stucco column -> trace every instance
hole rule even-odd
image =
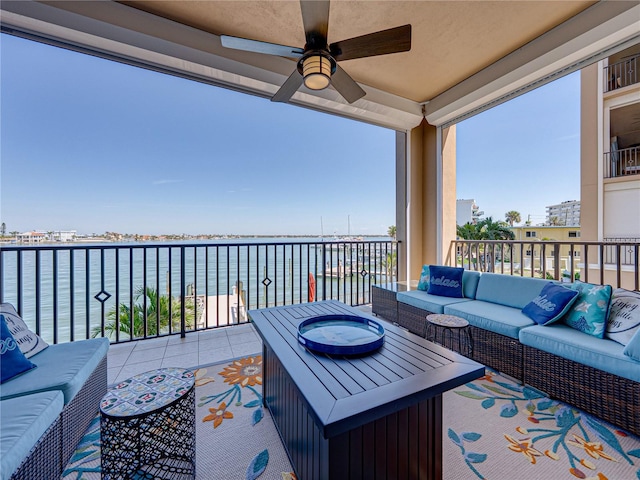
[[[420,125],[403,135],[405,146],[397,145],[397,162],[404,161],[404,177],[397,177],[397,216],[398,238],[400,242],[400,256],[404,269],[400,269],[399,279],[418,279],[423,264],[427,263],[438,264],[449,263],[450,242],[455,239],[456,179],[455,169],[456,139],[455,126],[444,129],[440,129],[428,124],[425,119]],[[397,173],[402,173],[398,167]],[[404,226],[400,220],[404,219]]]
[[[598,168],[600,158],[598,144],[601,136],[598,121],[601,116],[598,106],[598,64],[593,64],[581,70],[581,91],[580,154],[581,158],[580,179],[581,183],[580,206],[580,228],[582,241],[600,241],[601,208],[600,204],[601,200],[600,183]]]

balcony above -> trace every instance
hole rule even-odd
[[[604,178],[613,178],[631,175],[640,175],[640,147],[638,146],[628,148],[615,150],[604,154]]]
[[[604,68],[604,93],[639,83],[640,77],[638,74],[638,67],[640,54],[637,54],[623,59]]]

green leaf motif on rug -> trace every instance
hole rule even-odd
[[[454,391],[457,396],[477,402],[484,412],[475,411],[475,417],[486,418],[487,426],[491,426],[484,436],[476,432],[457,432],[453,429],[465,424],[451,423],[447,426],[449,439],[460,449],[462,461],[477,478],[482,479],[496,468],[503,460],[524,467],[520,474],[531,475],[532,470],[543,476],[553,471],[557,479],[594,478],[604,479],[623,478],[640,480],[640,471],[636,467],[640,456],[639,439],[634,439],[627,433],[597,418],[580,411],[569,405],[547,398],[541,391],[528,386],[509,382],[498,374],[490,372],[480,379]],[[481,452],[487,448],[494,448],[496,440],[504,443],[504,455],[493,455]],[[623,458],[633,468],[621,477],[618,468]],[[511,423],[502,423],[490,418],[492,411],[504,419],[513,419]],[[467,450],[467,442],[475,442],[473,452]],[[503,424],[504,431],[496,430],[494,425]],[[468,410],[469,405],[456,407]],[[483,431],[477,423],[473,428]]]
[[[509,418],[513,417],[517,415],[518,411],[517,407],[513,404],[506,404],[501,406],[500,412],[500,416],[502,417]]]
[[[246,476],[246,480],[254,480],[258,478],[265,470],[269,459],[269,454],[267,448],[261,452],[252,460],[247,469]]]
[[[447,433],[449,438],[460,448],[462,456],[469,469],[477,475],[477,477],[482,479],[485,477],[471,464],[478,464],[484,462],[487,458],[487,454],[466,451],[464,444],[465,441],[470,442],[474,442],[480,439],[482,435],[475,432],[463,432],[459,434],[454,431],[453,429],[449,428]]]
[[[257,409],[253,412],[252,419],[252,425],[254,425],[254,426],[261,421],[264,415],[262,408],[258,409]]]

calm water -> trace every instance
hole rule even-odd
[[[309,243],[310,239],[259,238],[192,242],[82,244],[78,243],[41,247],[38,251],[21,248],[12,251],[0,250],[0,293],[3,301],[21,306],[23,318],[49,342],[64,342],[73,339],[86,338],[118,304],[130,305],[138,290],[144,286],[178,298],[183,284],[187,295],[217,296],[224,297],[240,290],[249,309],[309,301],[309,272],[314,276],[316,299],[335,298],[350,304],[368,303],[371,284],[389,281],[382,262],[391,250],[390,244],[370,243],[376,241],[389,242],[389,237],[371,238],[352,244],[334,244]],[[102,292],[111,296],[103,302],[94,297]],[[54,332],[54,318],[57,318],[57,328]]]

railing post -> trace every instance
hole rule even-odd
[[[326,301],[326,288],[327,284],[326,280],[327,278],[326,259],[326,243],[322,242],[322,258],[323,286],[323,290],[322,299]]]
[[[180,305],[181,325],[181,329],[180,334],[181,338],[186,338],[186,330],[185,307],[185,284],[186,280],[185,273],[185,247],[181,245],[180,252],[181,257],[180,260]]]
[[[560,245],[555,243],[554,248],[553,256],[554,260],[554,278],[557,280],[561,280],[560,273]]]

